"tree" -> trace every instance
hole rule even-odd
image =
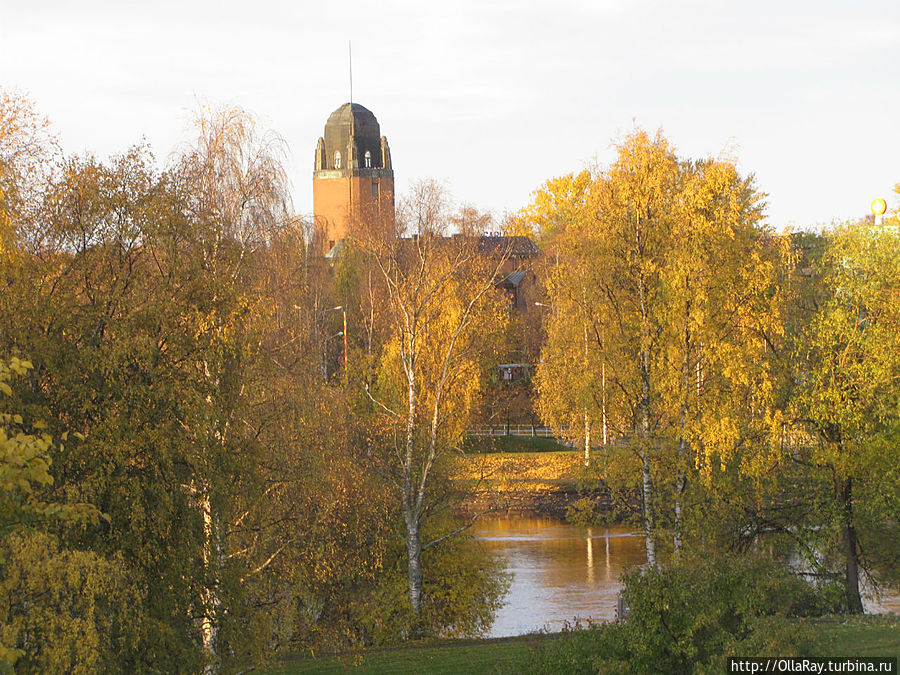
[[[56,140],[50,132],[48,120],[37,112],[32,102],[23,95],[0,88],[0,263],[7,263],[10,254],[23,241],[18,241],[27,233],[34,233],[26,227],[35,217],[43,187],[53,170],[57,153]]]
[[[274,132],[260,133],[253,118],[238,107],[229,107],[218,110],[203,109],[197,117],[198,138],[182,152],[174,172],[186,198],[195,251],[201,256],[199,275],[207,284],[208,291],[204,334],[205,350],[194,363],[204,384],[207,428],[198,446],[205,450],[193,458],[194,472],[189,487],[202,518],[205,543],[203,558],[208,577],[204,594],[205,615],[200,624],[204,649],[210,660],[207,670],[216,671],[220,662],[218,635],[224,609],[220,595],[227,546],[229,492],[233,485],[228,455],[243,444],[241,427],[242,415],[247,413],[242,396],[248,346],[242,320],[259,310],[241,288],[247,262],[287,220],[288,193],[286,175],[282,165],[284,143]]]
[[[592,302],[594,281],[590,267],[575,259],[586,252],[583,246],[585,233],[590,226],[592,212],[589,205],[595,181],[588,170],[548,180],[533,195],[533,203],[522,209],[508,224],[507,230],[516,233],[525,233],[541,241],[547,255],[546,286],[553,305],[540,303],[548,312],[550,319],[547,323],[548,341],[566,348],[546,350],[541,358],[547,361],[539,369],[538,385],[540,414],[575,442],[583,443],[585,466],[589,465],[594,429],[600,426],[603,445],[607,440],[606,410],[604,403],[605,387],[596,388],[597,376],[601,377],[606,366],[597,351],[600,334],[595,331],[602,322],[592,313],[598,308]]]
[[[43,198],[43,248],[25,259],[27,270],[2,302],[26,309],[5,314],[4,347],[34,354],[37,367],[28,405],[46,411],[49,423],[76,429],[92,438],[91,447],[67,446],[55,465],[57,477],[85,500],[96,503],[111,516],[108,536],[92,530],[82,534],[79,541],[105,556],[124,551],[135,575],[148,588],[145,610],[150,618],[146,653],[156,649],[172,658],[165,668],[197,669],[198,661],[220,662],[216,634],[225,617],[239,617],[236,586],[246,567],[259,567],[273,551],[257,561],[240,548],[227,552],[233,506],[254,501],[258,472],[253,471],[259,448],[248,435],[252,400],[243,394],[260,374],[259,343],[253,341],[266,313],[260,301],[249,292],[252,257],[261,253],[272,233],[284,224],[280,219],[284,191],[266,181],[279,180],[266,143],[256,141],[250,123],[234,111],[199,126],[208,133],[167,172],[159,173],[147,148],[138,146],[104,166],[90,157],[68,159]],[[195,640],[206,645],[206,654],[198,654]],[[263,557],[264,546],[249,551]],[[247,635],[232,631],[238,642]]]
[[[0,643],[15,645],[15,672],[34,673],[58,672],[79,673],[132,673],[143,668],[139,656],[145,628],[142,613],[144,591],[136,587],[121,556],[107,559],[91,551],[62,548],[57,537],[43,531],[17,531],[0,538],[0,554],[3,558],[3,574],[0,580],[0,624],[3,628]],[[0,664],[9,658],[0,646]]]
[[[124,671],[152,667],[170,672],[190,672],[261,661],[270,650],[287,645],[332,648],[395,638],[397,633],[374,628],[375,618],[391,611],[378,586],[396,575],[395,513],[385,484],[365,460],[369,448],[364,421],[356,417],[360,397],[321,382],[315,308],[333,297],[329,272],[311,263],[301,223],[287,217],[277,137],[258,133],[244,113],[230,109],[199,122],[200,137],[161,172],[147,146],[134,147],[104,163],[89,156],[66,158],[36,194],[35,217],[24,218],[20,203],[10,212],[15,263],[2,266],[4,293],[0,294],[0,353],[31,354],[34,367],[10,406],[11,429],[41,418],[55,439],[67,430],[90,441],[55,443],[34,454],[27,471],[50,481],[3,504],[9,519],[33,519],[35,499],[62,512],[74,502],[94,503],[110,517],[82,528],[54,527],[56,537],[30,539],[15,562],[17,579],[30,584],[42,574],[60,582],[41,613],[67,597],[89,611],[107,595],[92,592],[99,577],[87,577],[85,594],[56,573],[66,565],[108,573],[110,597],[128,598],[138,645],[118,653]],[[13,616],[38,602],[29,595],[24,606],[13,597],[0,597]],[[378,351],[381,327],[372,314],[371,351]],[[27,662],[46,664],[47,645],[41,643]],[[36,635],[33,625],[13,619],[27,634]],[[52,641],[56,628],[40,633]],[[30,444],[47,444],[38,433]]]
[[[766,425],[770,388],[762,354],[767,334],[777,330],[777,315],[771,313],[775,265],[769,235],[759,226],[761,195],[727,163],[712,161],[692,163],[679,160],[665,138],[637,131],[620,145],[618,159],[607,172],[597,175],[579,198],[562,210],[556,243],[559,257],[548,284],[552,307],[548,321],[548,338],[538,376],[542,411],[555,425],[575,427],[576,418],[583,416],[587,455],[591,428],[600,425],[632,448],[640,465],[643,525],[649,562],[656,565],[656,524],[661,501],[658,489],[669,488],[674,492],[674,547],[680,549],[683,537],[682,510],[688,472],[708,471]],[[748,395],[757,404],[748,411],[744,404]]]
[[[543,351],[538,373],[539,406],[543,417],[575,443],[582,443],[585,467],[590,465],[595,430],[599,428],[603,446],[607,446],[610,421],[608,416],[606,374],[605,336],[603,306],[597,302],[596,271],[589,260],[583,237],[590,225],[590,216],[586,207],[582,207],[564,231],[556,237],[557,263],[551,268],[546,287],[552,304],[547,304],[547,348]]]
[[[21,392],[23,410],[46,420],[49,433],[78,432],[90,439],[90,443],[64,443],[54,451],[52,494],[95,504],[110,518],[97,526],[59,534],[62,548],[86,549],[108,561],[121,556],[133,585],[147,590],[139,609],[146,631],[140,644],[140,657],[173,671],[200,668],[191,618],[200,613],[194,588],[202,585],[198,528],[184,487],[195,446],[189,430],[198,424],[200,389],[186,367],[202,348],[202,316],[189,300],[201,297],[199,280],[191,279],[191,250],[186,210],[169,175],[158,173],[146,148],[138,146],[104,165],[90,157],[67,159],[43,194],[40,223],[43,246],[23,259],[22,272],[3,300],[20,311],[4,313],[3,348],[30,354],[35,367],[28,387]]]
[[[684,538],[683,507],[690,473],[710,484],[716,466],[724,466],[741,448],[747,456],[764,448],[772,413],[773,368],[771,347],[783,333],[779,308],[781,294],[777,276],[783,245],[761,226],[763,198],[754,188],[752,178],[741,177],[731,163],[709,160],[680,165],[678,211],[670,245],[672,249],[663,277],[667,295],[666,362],[664,404],[674,421],[675,465],[673,545],[677,554]]]
[[[129,586],[122,560],[111,562],[90,552],[60,551],[57,539],[43,531],[55,526],[94,525],[105,516],[90,504],[47,501],[48,488],[54,483],[50,471],[54,443],[43,420],[26,421],[20,413],[0,412],[0,626],[0,664],[14,665],[23,672],[55,670],[91,672],[112,659],[116,647],[128,653],[117,653],[122,665],[134,654],[141,630],[137,616],[122,620],[136,594]],[[15,357],[0,363],[0,390],[4,398],[13,396],[11,378],[25,375],[34,367],[30,362]],[[80,433],[73,434],[73,443],[84,439]],[[68,432],[62,432],[61,442],[68,442]],[[108,669],[120,673],[109,663]]]
[[[64,159],[34,181],[21,169],[34,157],[13,151],[22,136],[0,136],[3,244],[0,268],[0,353],[32,355],[0,365],[0,528],[2,644],[21,651],[21,669],[96,670],[103,661],[107,670],[209,671],[259,662],[274,648],[308,646],[334,649],[395,639],[409,628],[393,594],[406,551],[396,543],[397,493],[384,479],[386,436],[376,436],[361,408],[363,381],[379,395],[395,394],[396,337],[383,274],[361,245],[350,249],[364,264],[336,284],[326,266],[312,263],[304,225],[289,217],[280,139],[260,131],[245,112],[231,108],[200,113],[197,138],[161,171],[147,145],[136,146],[104,163],[89,155]],[[443,477],[442,456],[462,427],[480,378],[480,322],[493,304],[491,277],[468,253],[456,260],[437,245],[425,266],[443,314],[430,306],[428,347],[416,356],[418,382],[438,372],[439,336],[461,324],[442,384],[433,463],[425,472],[429,492],[422,515],[426,536],[440,538],[455,528],[438,494],[452,488]],[[454,632],[484,629],[503,585],[491,562],[463,537],[431,549],[422,624]],[[348,319],[364,326],[352,332],[368,356],[340,382],[321,382],[321,309],[360,285],[368,291]],[[465,316],[465,290],[481,272],[486,290]],[[429,388],[425,387],[416,441],[429,439]],[[363,229],[379,242],[394,241],[391,220]],[[423,203],[420,221],[445,222],[446,211]],[[10,399],[8,377],[19,370],[28,373]],[[84,506],[84,512],[80,527],[63,527]],[[78,641],[74,625],[88,632]]]
[[[556,178],[549,179],[538,189],[533,192],[533,201],[505,223],[503,233],[511,235],[522,235],[534,238],[539,242],[544,250],[550,249],[556,237],[561,235],[580,220],[594,178],[589,170],[583,170],[577,174],[572,173]]]
[[[812,433],[816,441],[809,450],[811,463],[825,468],[830,477],[842,550],[846,605],[850,612],[862,612],[859,583],[860,567],[859,515],[858,494],[873,485],[880,485],[882,490],[891,490],[890,477],[900,459],[896,451],[900,420],[897,407],[900,365],[900,294],[897,287],[900,270],[898,223],[895,215],[882,226],[859,223],[842,224],[827,233],[820,271],[825,297],[801,335],[795,354],[797,361],[797,383],[791,407],[794,419]]]
[[[399,492],[407,557],[408,600],[414,619],[413,633],[419,632],[423,603],[423,553],[461,530],[453,530],[426,541],[424,531],[427,520],[442,506],[431,488],[444,457],[459,441],[478,392],[482,367],[495,341],[491,337],[503,327],[505,317],[500,296],[494,292],[494,281],[503,262],[479,253],[476,238],[462,236],[443,238],[443,196],[429,182],[416,189],[406,211],[411,237],[372,237],[360,244],[376,266],[387,296],[386,337],[370,396],[378,414],[376,432],[390,460],[384,468]]]

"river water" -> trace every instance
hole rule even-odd
[[[512,515],[480,519],[472,529],[472,534],[487,547],[503,557],[512,576],[511,585],[503,607],[498,613],[490,633],[491,637],[513,636],[541,630],[556,631],[577,620],[605,621],[615,619],[617,594],[621,588],[619,579],[625,567],[646,563],[646,557],[643,538],[622,527],[579,529],[557,520],[540,516]],[[900,612],[900,595],[893,594],[877,602],[870,600],[866,602],[867,612]]]
[[[513,575],[505,606],[498,612],[490,633],[491,637],[513,636],[544,629],[556,631],[577,619],[610,620],[615,618],[617,594],[621,587],[619,577],[626,566],[644,564],[646,560],[643,539],[620,527],[579,529],[554,519],[536,516],[506,516],[480,519],[473,528],[472,534],[489,548],[505,558],[508,572]]]

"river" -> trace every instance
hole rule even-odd
[[[490,638],[520,635],[540,630],[556,631],[577,620],[605,621],[615,619],[617,594],[621,588],[619,580],[624,567],[646,563],[646,557],[643,538],[622,527],[579,529],[557,520],[540,516],[510,515],[479,519],[471,533],[486,546],[503,557],[512,576],[510,589],[490,631]],[[878,602],[866,600],[867,612],[900,612],[900,595],[892,594]]]
[[[505,558],[512,580],[503,608],[498,612],[490,633],[491,637],[513,636],[544,629],[555,631],[576,619],[610,620],[615,618],[617,594],[621,587],[619,577],[626,566],[643,564],[646,560],[643,539],[620,527],[602,528],[577,529],[563,522],[545,517],[527,515],[481,518],[473,528],[473,535],[491,549]]]

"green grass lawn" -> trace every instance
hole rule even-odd
[[[573,449],[561,444],[552,438],[521,436],[505,436],[483,437],[470,436],[466,438],[463,447],[466,452],[475,454],[503,452],[507,453],[530,452],[548,452],[569,451]]]
[[[349,654],[316,658],[299,658],[286,660],[266,672],[272,675],[290,675],[310,673],[342,673],[350,670],[355,673],[465,673],[474,675],[494,672],[498,666],[511,664],[527,656],[530,644],[536,639],[551,639],[547,638],[521,638],[450,642],[429,646],[374,650],[358,654]]]
[[[462,673],[469,675],[496,672],[498,667],[508,666],[527,658],[530,648],[537,640],[554,640],[553,634],[544,636],[475,641],[452,641],[426,646],[414,646],[335,656],[287,658],[265,672],[271,675],[292,675],[306,673],[341,673],[349,671],[356,673]],[[900,658],[900,616],[861,617],[833,617],[809,620],[817,632],[815,656],[884,656]]]
[[[883,656],[900,658],[900,616],[867,616],[863,617],[836,617],[810,621],[817,629],[816,655],[825,656],[861,656],[868,657]]]

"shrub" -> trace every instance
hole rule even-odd
[[[628,624],[633,664],[649,671],[660,668],[670,672],[689,672],[693,664],[706,663],[712,656],[723,653],[727,645],[750,637],[756,618],[770,616],[816,616],[836,611],[839,607],[839,592],[829,587],[817,588],[793,575],[781,565],[761,558],[724,556],[704,560],[699,558],[660,569],[634,569],[624,575],[624,598],[630,609]]]
[[[776,655],[785,657],[812,656],[816,633],[811,625],[792,620],[780,615],[757,618],[747,622],[748,632],[746,636],[741,638],[733,638],[727,642],[722,653],[715,655],[705,664],[700,664],[695,667],[695,671],[699,675],[718,675],[727,671],[727,660],[729,656],[771,656]]]
[[[793,629],[788,617],[817,616],[838,611],[841,605],[840,589],[832,586],[816,587],[796,577],[781,565],[761,558],[724,556],[705,559],[697,558],[662,568],[635,568],[623,575],[625,601],[629,608],[628,620],[623,624],[610,624],[562,637],[537,649],[528,668],[529,672],[589,672],[690,673],[698,669],[719,667],[729,653],[745,655],[803,653],[812,640]]]
[[[349,626],[357,635],[358,643],[369,646],[395,644],[417,633],[423,636],[448,638],[481,636],[489,630],[496,612],[501,606],[509,583],[502,559],[487,550],[467,533],[461,533],[424,552],[423,607],[417,623],[409,606],[405,551],[395,550],[395,564],[380,578],[376,587],[353,603],[348,614]]]
[[[560,634],[535,638],[526,664],[513,664],[500,671],[512,675],[524,672],[549,675],[559,673],[575,675],[587,675],[599,672],[608,673],[628,672],[627,653],[627,638],[624,624],[594,624],[583,629],[578,626],[564,628]]]

